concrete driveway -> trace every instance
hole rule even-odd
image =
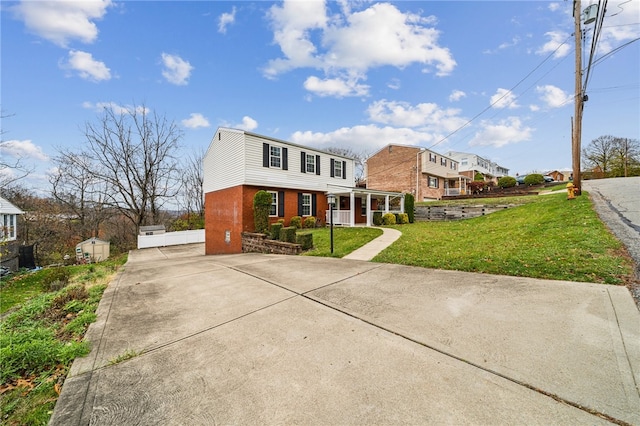
[[[106,291],[99,308],[98,321],[91,326],[87,336],[94,346],[90,356],[75,361],[50,422],[54,425],[156,425],[273,424],[330,425],[355,424],[640,424],[640,315],[626,287],[442,271],[353,260],[255,254],[204,256],[203,244],[133,251],[123,271]]]

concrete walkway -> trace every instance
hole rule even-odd
[[[384,234],[376,238],[360,248],[349,254],[343,257],[343,259],[368,261],[372,260],[376,255],[396,241],[402,234],[401,232],[395,229],[387,228],[376,228],[377,229],[381,229]]]
[[[204,244],[132,251],[122,273],[109,285],[98,308],[98,321],[90,326],[86,338],[92,345],[91,354],[74,362],[49,425],[317,425],[449,424],[464,425],[640,424],[640,315],[626,287],[445,271],[343,259],[255,254],[204,256]]]

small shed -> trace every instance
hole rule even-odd
[[[85,263],[91,263],[103,261],[109,257],[110,251],[110,242],[95,238],[91,238],[76,245],[76,258],[78,262]]]

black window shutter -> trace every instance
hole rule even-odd
[[[284,147],[282,149],[282,170],[288,170],[288,149]]]
[[[316,175],[320,175],[320,156],[318,155],[316,155],[316,162],[315,160],[316,166]]]
[[[335,177],[334,170],[334,165],[335,161],[336,160],[332,159],[330,161],[330,177]]]
[[[317,214],[317,210],[316,206],[317,202],[317,194],[312,194],[312,213],[311,211],[312,216],[316,216]]]
[[[302,216],[303,212],[302,213],[303,208],[302,203],[303,205],[303,195],[302,193],[298,193],[298,216]]]
[[[301,154],[301,171],[302,173],[306,173],[306,155],[304,151],[302,151]]]
[[[343,161],[342,164],[342,175],[343,179],[346,179],[346,161]]]
[[[263,143],[263,167],[267,167],[267,169],[270,165],[270,151],[269,144],[265,143]]]
[[[285,207],[284,198],[285,198],[284,191],[278,191],[278,217],[283,217],[285,216],[284,205]]]

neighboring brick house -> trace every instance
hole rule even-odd
[[[470,179],[458,173],[458,162],[433,151],[418,147],[393,144],[389,144],[367,159],[366,164],[366,174],[367,188],[401,192],[414,194],[416,201],[423,201],[440,199],[444,196],[463,194],[466,190],[466,182]]]
[[[475,180],[475,175],[479,173],[483,175],[486,182],[492,182],[497,184],[499,178],[509,175],[509,169],[499,165],[492,161],[483,158],[475,154],[462,152],[449,151],[446,155],[455,161],[457,161],[459,165],[459,173],[470,178],[471,180]]]
[[[24,214],[24,212],[4,198],[0,197],[0,265],[8,268],[12,271],[17,271],[19,267],[19,244],[17,240],[17,223],[18,215]]]
[[[254,231],[253,198],[260,189],[272,193],[272,204],[270,214],[270,224],[283,218],[287,226],[292,216],[308,217],[313,215],[321,224],[328,221],[328,211],[327,195],[331,193],[337,196],[336,208],[334,212],[334,223],[352,226],[359,224],[371,225],[374,208],[389,211],[390,201],[394,198],[402,198],[402,193],[375,191],[354,187],[354,162],[351,158],[236,129],[218,128],[203,159],[205,204],[205,254],[238,253],[242,251],[241,233]]]

